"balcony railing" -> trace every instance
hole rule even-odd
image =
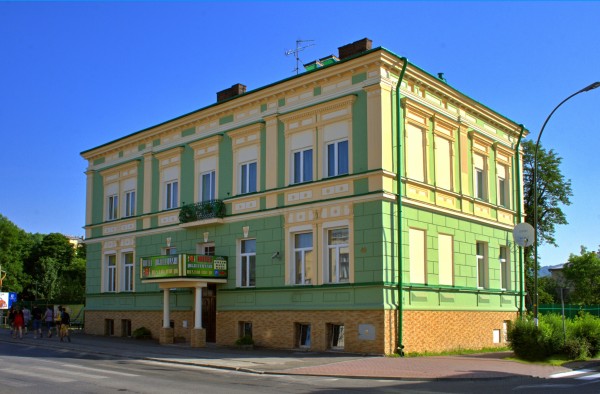
[[[191,204],[184,205],[180,208],[179,217],[180,223],[188,223],[203,220],[226,217],[226,210],[225,203],[221,200],[210,200]]]

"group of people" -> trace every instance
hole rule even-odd
[[[16,307],[12,305],[8,312],[7,322],[11,330],[11,334],[14,339],[18,337],[23,340],[23,335],[27,334],[30,322],[31,320],[31,327],[35,339],[43,337],[42,327],[43,323],[47,329],[46,334],[48,338],[51,338],[54,330],[62,343],[65,339],[71,342],[69,331],[70,321],[70,315],[63,306],[59,306],[56,314],[51,306],[47,306],[44,314],[38,306],[35,306],[32,311],[25,307],[24,308]]]

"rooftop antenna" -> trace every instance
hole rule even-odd
[[[305,40],[297,39],[296,42],[296,46],[295,50],[289,50],[285,51],[285,55],[288,56],[293,54],[295,56],[296,60],[296,68],[292,71],[295,71],[297,75],[299,72],[299,62],[300,64],[299,52],[309,47],[316,45],[317,44],[310,44],[302,46],[300,45],[304,43],[312,42],[315,40]]]

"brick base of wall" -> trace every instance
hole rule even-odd
[[[396,311],[391,310],[379,311],[245,311],[217,312],[217,345],[232,346],[240,336],[240,322],[252,322],[252,332],[255,346],[286,349],[299,348],[298,328],[300,324],[311,325],[311,345],[303,349],[310,351],[324,351],[331,348],[331,325],[344,325],[344,342],[343,351],[354,353],[383,354],[395,354],[397,345]],[[402,336],[405,353],[439,352],[466,349],[479,349],[506,346],[505,336],[506,322],[516,320],[517,312],[441,311],[404,311]],[[159,339],[162,331],[162,311],[85,311],[85,333],[95,335],[107,335],[108,320],[113,320],[114,336],[122,336],[124,321],[130,320],[132,331],[142,326],[150,329],[153,339]],[[170,318],[174,323],[173,338],[175,342],[187,341],[193,346],[205,346],[205,330],[193,329],[194,316],[193,311],[173,311]],[[183,324],[187,320],[187,329]]]

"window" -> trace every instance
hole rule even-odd
[[[134,287],[134,261],[132,252],[122,254],[122,273],[121,290],[127,292],[133,291]]]
[[[240,287],[251,287],[255,286],[255,277],[256,255],[256,239],[250,239],[246,240],[241,240],[241,277],[239,283]]]
[[[327,176],[330,177],[341,175],[348,174],[349,170],[348,145],[348,140],[342,140],[335,142],[327,144]]]
[[[116,255],[106,255],[106,286],[105,288],[107,292],[116,292]]]
[[[452,172],[451,145],[451,141],[448,140],[439,136],[435,136],[435,166],[436,186],[446,190],[452,190]]]
[[[329,338],[329,349],[344,349],[344,326],[337,324],[328,324]]]
[[[484,157],[480,155],[474,155],[474,191],[475,197],[481,200],[487,200],[487,170]]]
[[[294,284],[312,284],[313,278],[312,271],[313,249],[313,234],[311,233],[294,234],[294,258],[293,281]]]
[[[478,288],[488,288],[488,273],[487,250],[487,244],[483,242],[477,242],[476,245],[477,271],[477,284]]]
[[[438,257],[439,279],[439,284],[452,286],[454,284],[453,277],[454,264],[453,259],[453,236],[444,234],[438,234]]]
[[[409,279],[410,283],[425,284],[426,282],[426,253],[425,248],[426,234],[424,230],[409,228],[409,271],[410,277]]]
[[[335,229],[329,230],[327,234],[327,243],[328,255],[326,279],[327,283],[344,283],[349,281],[349,232],[348,228],[339,228]]]
[[[246,337],[252,338],[252,323],[250,322],[239,322],[239,338]]]
[[[501,246],[500,249],[500,256],[499,256],[501,276],[501,283],[500,287],[504,290],[511,290],[510,275],[509,247],[505,246]]]
[[[177,253],[177,251],[175,247],[169,247],[164,249],[164,254],[167,255],[176,255]]]
[[[200,197],[200,201],[210,201],[215,199],[215,171],[212,171],[201,174],[201,184]]]
[[[203,244],[199,244],[198,247],[198,253],[202,255],[210,256],[214,256],[215,254],[215,247],[214,243],[207,243]]]
[[[506,166],[502,165],[497,165],[497,174],[498,182],[497,186],[498,200],[497,204],[508,209],[509,206],[509,185],[507,181],[507,170]]]
[[[111,336],[115,335],[114,334],[114,320],[112,319],[105,319],[104,330],[104,335]]]
[[[240,193],[243,194],[255,192],[257,191],[257,162],[243,163],[240,168],[241,172],[241,184]]]
[[[426,180],[425,176],[426,172],[425,168],[425,154],[424,131],[422,128],[409,124],[406,127],[407,138],[406,157],[407,177],[424,183]]]
[[[130,217],[135,215],[135,200],[136,192],[134,191],[129,191],[125,193],[125,212],[124,216],[126,217]]]
[[[310,324],[296,323],[296,336],[297,340],[296,343],[299,348],[310,348],[311,344],[311,328]]]
[[[311,181],[313,180],[313,165],[312,161],[313,153],[311,148],[299,151],[293,152],[293,183],[299,183]]]
[[[132,329],[131,320],[127,319],[122,319],[121,322],[121,336],[124,337],[131,337],[132,335]]]
[[[165,209],[172,209],[178,207],[178,181],[171,181],[166,183],[165,198],[166,203],[165,205]]]
[[[118,196],[116,195],[112,195],[108,197],[108,211],[107,220],[113,220],[117,219],[118,211]]]

